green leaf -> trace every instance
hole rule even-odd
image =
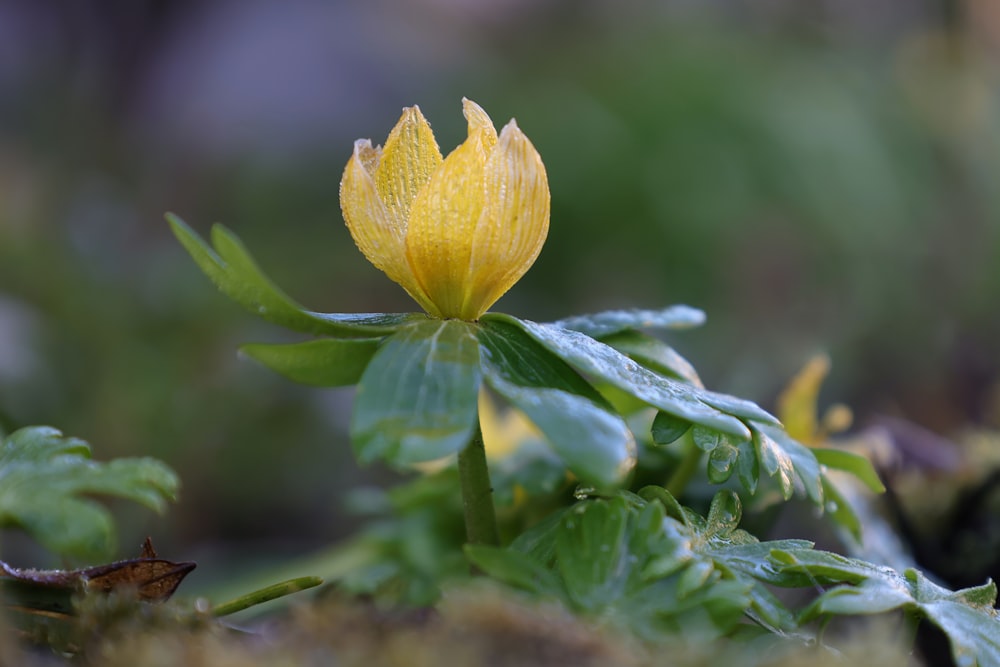
[[[797,630],[796,616],[770,591],[769,586],[812,586],[823,579],[785,570],[782,560],[770,557],[772,553],[811,552],[812,543],[800,540],[784,540],[762,543],[738,527],[741,513],[739,497],[730,491],[721,491],[713,500],[708,517],[701,517],[681,505],[661,487],[644,487],[638,496],[625,492],[581,501],[549,517],[506,550],[475,548],[471,558],[483,570],[516,587],[559,600],[577,612],[621,627],[640,638],[656,641],[676,634],[709,638],[738,633],[744,615],[774,632],[785,633]],[[513,550],[518,556],[504,556]],[[988,596],[977,593],[979,600]]]
[[[862,526],[861,521],[851,503],[841,492],[836,483],[823,475],[822,480],[823,493],[826,500],[824,509],[836,522],[849,532],[852,537],[859,543],[862,541]]]
[[[695,426],[692,430],[692,440],[698,448],[706,452],[710,452],[723,445],[727,445],[732,446],[733,440],[728,434],[700,426]]]
[[[683,305],[676,305],[660,310],[649,310],[637,309],[606,311],[595,314],[570,317],[551,323],[556,327],[580,332],[592,338],[600,338],[631,329],[643,329],[647,328],[658,329],[685,329],[699,326],[705,322],[705,315],[703,311]]]
[[[553,573],[528,555],[514,550],[482,545],[467,544],[464,548],[467,557],[472,564],[486,574],[509,585],[540,595],[550,597],[558,597],[564,590],[561,583]]]
[[[650,485],[640,489],[638,495],[647,502],[651,502],[655,501],[661,504],[664,508],[667,516],[672,518],[682,523],[689,528],[691,527],[691,520],[689,516],[689,512],[684,509],[676,498],[664,487],[654,485]]]
[[[556,389],[568,393],[577,394],[606,408],[608,404],[596,390],[568,364],[545,348],[519,328],[503,320],[490,318],[483,321],[478,331],[478,337],[482,345],[483,366],[491,369],[491,374],[501,377],[506,381],[520,386]]]
[[[822,448],[812,448],[812,451],[819,463],[828,467],[844,471],[853,475],[874,493],[883,493],[885,488],[871,462],[868,458],[842,449]]]
[[[698,387],[704,387],[693,365],[663,341],[638,331],[626,330],[598,338],[605,343],[656,373],[691,383]]]
[[[691,429],[691,423],[663,411],[659,411],[654,418],[651,429],[651,434],[653,442],[658,445],[667,445],[673,443]]]
[[[495,391],[524,413],[541,431],[552,448],[564,462],[583,482],[603,487],[615,484],[631,469],[635,461],[635,445],[632,435],[623,419],[608,408],[606,401],[571,368],[520,330],[505,323],[486,321],[477,332],[482,348],[482,367],[486,380]]]
[[[202,270],[222,292],[251,312],[271,322],[300,332],[343,338],[366,338],[388,334],[406,323],[427,318],[419,314],[328,314],[309,311],[298,304],[272,283],[260,269],[237,236],[221,225],[214,225],[211,234],[214,249],[177,216],[168,213],[166,217],[175,235]]]
[[[295,382],[314,386],[331,387],[347,386],[355,384],[360,380],[365,369],[377,350],[382,339],[365,338],[349,339],[324,338],[300,343],[288,344],[247,344],[240,347],[241,353]]]
[[[741,420],[713,407],[702,399],[713,400],[709,393],[691,385],[660,376],[641,366],[616,350],[584,334],[550,325],[543,325],[499,314],[489,314],[483,320],[508,322],[518,327],[578,371],[586,375],[603,381],[637,398],[645,403],[682,419],[743,438],[750,438],[750,432]],[[753,413],[756,418],[775,419],[758,407]]]
[[[432,474],[417,476],[385,493],[381,501],[360,500],[368,511],[372,505],[381,506],[379,519],[367,522],[367,527],[357,539],[349,543],[348,552],[360,547],[358,556],[348,556],[350,563],[338,565],[334,573],[317,563],[299,568],[314,571],[328,579],[336,578],[339,584],[351,592],[373,594],[383,600],[414,606],[427,606],[439,598],[442,583],[452,578],[468,576],[468,562],[461,550],[466,534],[463,518],[458,470],[451,465]]]
[[[89,495],[107,495],[135,501],[156,511],[162,511],[167,501],[175,499],[179,485],[176,475],[161,462],[146,458],[117,459],[106,463],[91,462],[89,445],[80,439],[63,437],[58,430],[47,427],[27,427],[14,432],[0,443],[0,525],[21,527],[49,549],[62,556],[91,561],[106,559],[114,552],[114,527],[110,514],[101,506],[89,499]]]
[[[770,477],[776,477],[783,496],[786,500],[791,498],[794,488],[793,482],[794,468],[791,458],[770,436],[761,429],[753,429],[753,436],[754,451],[764,470]]]
[[[737,529],[742,516],[742,505],[738,495],[730,490],[725,490],[717,492],[711,502],[709,512],[706,518],[705,529],[706,534],[710,536],[721,536],[730,537]]]
[[[824,507],[824,499],[821,468],[811,449],[794,440],[784,430],[768,426],[764,426],[774,440],[776,440],[788,455],[793,465],[795,474],[804,487],[807,497],[820,507]]]
[[[631,571],[627,564],[630,555],[628,549],[628,529],[631,510],[620,497],[610,500],[596,500],[583,503],[564,515],[561,529],[556,536],[556,563],[570,599],[576,608],[595,613],[612,604],[624,595]]]
[[[736,470],[739,481],[743,487],[748,493],[752,495],[756,493],[759,477],[760,463],[755,451],[753,440],[744,440],[738,444],[738,456],[736,462]]]
[[[571,508],[567,507],[562,507],[551,512],[535,525],[522,533],[511,543],[510,548],[530,556],[538,562],[546,566],[553,565],[555,558],[555,535],[561,525],[563,517]]]
[[[840,582],[859,583],[867,578],[884,574],[895,574],[893,570],[864,561],[824,551],[809,549],[789,549],[778,547],[771,552],[771,557],[783,572],[801,574],[801,581],[816,584],[824,584]]]
[[[710,483],[715,484],[723,484],[730,478],[736,469],[736,465],[739,455],[739,449],[727,443],[712,450],[708,458],[707,476]]]
[[[351,434],[358,459],[364,464],[379,459],[401,466],[435,459],[460,451],[469,443],[476,427],[478,414],[477,401],[481,379],[479,343],[472,324],[457,320],[425,320],[401,329],[387,338],[367,366],[359,383],[351,426]]]
[[[821,616],[876,614],[898,609],[925,618],[939,627],[949,638],[953,660],[961,667],[981,667],[1000,664],[1000,613],[994,607],[997,591],[995,584],[989,582],[983,586],[952,592],[932,582],[916,569],[908,569],[901,575],[894,570],[821,552],[795,551],[775,553],[785,568],[800,570],[811,577],[838,578],[851,584],[834,587],[821,595],[802,613],[802,622]]]

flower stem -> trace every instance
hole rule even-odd
[[[499,537],[485,450],[481,429],[477,423],[472,440],[458,455],[458,465],[463,503],[467,542],[471,544],[499,545]]]

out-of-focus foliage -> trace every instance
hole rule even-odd
[[[90,461],[90,446],[80,439],[63,437],[59,431],[48,427],[29,427],[18,430],[5,438],[0,431],[0,527],[23,529],[61,557],[89,562],[111,556],[115,548],[115,531],[111,516],[105,508],[88,499],[89,494],[125,498],[162,513],[167,501],[176,499],[179,482],[175,474],[161,462],[150,458],[123,458],[104,463]]]
[[[553,198],[551,237],[538,262],[497,308],[543,321],[604,308],[687,302],[711,313],[703,334],[670,340],[697,363],[708,385],[763,401],[816,348],[827,348],[838,362],[831,390],[864,416],[888,405],[941,429],[988,417],[986,388],[997,379],[1000,271],[1000,200],[992,178],[998,167],[997,22],[981,0],[949,3],[953,22],[943,26],[937,1],[888,3],[876,13],[830,10],[827,3],[713,3],[715,16],[642,2],[538,3],[286,3],[282,5],[140,1],[128,12],[106,3],[62,7],[13,2],[0,13],[5,58],[0,59],[0,422],[9,430],[31,423],[55,423],[100,445],[105,456],[148,454],[168,461],[185,481],[185,495],[163,529],[165,543],[219,540],[320,543],[346,532],[339,491],[359,481],[381,481],[382,472],[355,470],[346,437],[346,395],[298,388],[235,358],[235,341],[290,342],[272,329],[255,324],[204,285],[162,224],[164,210],[236,227],[268,272],[312,310],[406,311],[409,299],[359,256],[340,220],[335,187],[356,136],[379,137],[407,104],[420,103],[447,146],[463,134],[452,105],[459,94],[478,99],[500,119],[514,115],[546,160]],[[133,540],[143,531],[126,517],[122,532]]]
[[[1000,167],[1000,118],[995,57],[961,35],[919,31],[879,47],[837,48],[816,39],[777,39],[731,28],[712,31],[654,24],[652,29],[594,35],[546,57],[526,46],[531,66],[516,73],[518,119],[533,132],[550,171],[554,220],[549,245],[535,270],[548,308],[602,300],[619,305],[623,293],[638,304],[677,301],[706,307],[712,318],[699,350],[711,350],[709,372],[760,374],[750,356],[794,368],[790,350],[803,357],[821,346],[835,349],[840,370],[852,385],[850,399],[892,396],[924,410],[923,418],[940,423],[981,413],[986,398],[967,393],[997,371],[995,344],[1000,319],[988,303],[1000,301],[1000,202],[988,176]],[[937,376],[960,388],[972,404],[954,405],[953,394],[933,381],[917,391],[911,383]]]

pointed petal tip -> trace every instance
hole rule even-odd
[[[463,114],[468,122],[468,130],[470,136],[479,131],[486,132],[487,135],[494,137],[497,135],[493,121],[484,109],[476,103],[468,99],[463,97]]]
[[[408,107],[403,107],[400,120],[401,123],[405,119],[409,119],[422,120],[427,122],[418,105],[415,104]]]
[[[531,142],[520,128],[515,119],[512,118],[501,130],[499,134],[499,140],[501,141],[522,140]]]
[[[380,146],[373,147],[370,139],[357,139],[354,144],[354,150],[345,170],[345,177],[348,170],[354,165],[358,165],[370,176],[374,171],[379,161],[381,150]]]

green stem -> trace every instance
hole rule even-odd
[[[477,423],[473,437],[467,447],[458,454],[458,465],[462,495],[467,540],[469,544],[499,545],[499,538],[485,449],[480,427]]]
[[[323,584],[323,579],[312,576],[306,576],[293,579],[269,586],[259,590],[243,595],[236,599],[214,606],[211,610],[211,614],[217,617],[226,616],[275,599]]]
[[[703,451],[691,441],[684,443],[687,449],[677,467],[670,476],[667,481],[665,487],[675,498],[679,498],[698,469],[700,463],[702,458]]]

